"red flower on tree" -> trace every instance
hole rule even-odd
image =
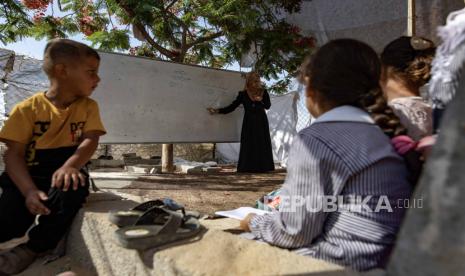
[[[293,34],[297,34],[301,32],[299,31],[301,31],[299,27],[294,25],[291,25],[289,29],[289,32]]]
[[[50,0],[22,0],[22,3],[29,9],[46,9],[48,6],[50,2]]]
[[[302,37],[295,40],[294,40],[293,44],[298,47],[304,48],[305,47],[311,48],[315,47],[315,39],[312,37]]]

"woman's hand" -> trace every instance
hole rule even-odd
[[[259,95],[253,97],[254,102],[255,101],[258,101],[259,102],[263,100],[263,97],[261,96],[257,96]]]
[[[240,228],[245,231],[248,232],[250,232],[249,224],[250,222],[256,215],[255,213],[249,213],[244,219],[240,221]]]
[[[208,109],[207,107],[208,112],[212,115],[220,113],[219,112],[219,110],[214,108],[209,107]]]

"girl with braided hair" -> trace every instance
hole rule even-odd
[[[400,119],[401,123],[407,128],[407,135],[403,135],[393,138],[392,142],[398,153],[404,156],[408,161],[409,168],[413,175],[411,182],[415,185],[421,173],[423,161],[428,155],[431,149],[434,144],[436,135],[433,135],[435,127],[434,123],[432,106],[426,100],[421,97],[420,89],[427,84],[431,76],[432,63],[436,50],[434,43],[426,38],[420,37],[416,37],[402,36],[389,43],[384,49],[381,55],[382,67],[381,86],[389,105]]]
[[[381,55],[382,69],[381,82],[381,86],[389,105],[400,119],[401,123],[407,128],[407,136],[399,137],[393,140],[400,154],[404,154],[412,150],[416,150],[421,153],[424,148],[422,144],[428,144],[433,132],[433,117],[431,105],[424,99],[420,96],[420,89],[430,80],[432,63],[435,53],[435,47],[433,42],[425,38],[417,37],[402,36],[389,43],[384,49]]]
[[[282,187],[279,211],[261,216],[250,214],[241,222],[242,229],[251,232],[255,238],[280,247],[293,249],[296,253],[322,259],[362,271],[385,266],[391,251],[405,211],[398,203],[411,197],[411,187],[407,180],[408,173],[404,160],[396,152],[390,142],[390,137],[406,132],[386,103],[379,87],[381,68],[379,59],[374,50],[364,43],[350,39],[338,39],[325,44],[302,67],[302,78],[306,84],[306,104],[315,121],[295,137],[290,153],[286,180]],[[388,209],[376,209],[383,197]],[[354,198],[363,198],[363,203],[354,202]]]

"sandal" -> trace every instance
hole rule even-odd
[[[118,243],[122,246],[129,249],[145,250],[146,249],[161,246],[175,241],[182,240],[192,237],[198,234],[202,228],[197,218],[174,211],[158,207],[154,207],[144,213],[136,223],[135,225],[125,227],[118,229],[115,233]]]
[[[170,198],[166,198],[162,200],[158,199],[145,202],[138,205],[129,210],[125,211],[110,211],[109,218],[110,222],[111,222],[119,227],[129,226],[130,225],[134,225],[137,221],[143,214],[149,210],[154,207],[158,207],[165,208],[169,210],[176,211],[181,210],[182,213],[185,214],[184,206],[178,204]]]

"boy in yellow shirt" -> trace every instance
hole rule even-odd
[[[96,51],[84,44],[66,39],[56,39],[49,42],[45,47],[43,68],[50,80],[49,90],[38,93],[16,105],[9,116],[0,132],[0,141],[6,143],[7,149],[4,156],[7,171],[0,176],[0,186],[3,191],[0,197],[0,243],[14,238],[23,236],[33,223],[36,215],[40,215],[38,224],[30,229],[28,242],[0,255],[0,274],[16,274],[28,267],[40,253],[53,249],[64,235],[87,197],[89,184],[88,176],[83,168],[96,150],[100,136],[106,133],[100,118],[97,102],[89,98],[99,82],[98,70],[100,58]]]

